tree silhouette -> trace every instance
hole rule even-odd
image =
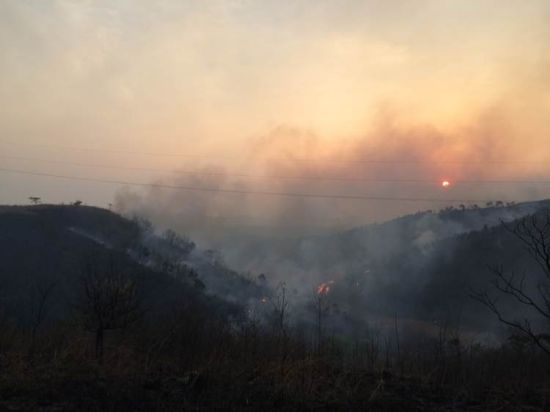
[[[38,333],[45,321],[49,311],[53,292],[56,286],[56,282],[45,282],[35,281],[29,291],[29,310],[31,329],[31,333],[30,354],[34,352],[36,346]]]
[[[508,273],[500,266],[490,268],[494,277],[491,281],[492,291],[484,290],[472,292],[471,296],[494,313],[500,322],[516,330],[530,340],[545,353],[550,356],[550,330],[541,330],[540,326],[533,326],[533,319],[537,324],[550,325],[550,211],[546,211],[543,216],[535,215],[522,219],[515,227],[511,228],[503,224],[523,245],[542,273],[542,277],[534,273],[526,273],[520,276],[513,272]],[[521,319],[514,319],[506,316],[498,303],[498,296],[507,296],[512,298],[526,309],[532,316]]]
[[[105,331],[126,328],[140,318],[141,314],[140,304],[136,292],[136,283],[128,276],[116,268],[111,257],[108,267],[102,270],[93,262],[86,265],[82,282],[82,297],[78,309],[82,318],[85,329],[95,334],[95,352],[96,358],[101,364],[103,360]]]

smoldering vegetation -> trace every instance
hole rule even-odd
[[[365,400],[348,387],[357,376],[341,388],[352,403],[343,407],[342,398],[331,405],[318,388],[302,387],[296,392],[312,394],[299,408],[314,407],[314,397],[324,398],[317,406],[351,408],[402,409],[404,405],[391,406],[405,377],[414,377],[429,385],[428,394],[441,389],[453,402],[422,399],[406,408],[420,410],[444,408],[457,409],[520,408],[530,396],[538,397],[546,391],[547,312],[538,310],[548,302],[545,272],[512,228],[528,216],[537,216],[544,221],[546,201],[514,204],[513,199],[537,199],[545,194],[534,185],[511,184],[518,179],[537,181],[546,169],[536,155],[514,162],[518,138],[499,110],[492,110],[464,128],[445,131],[428,126],[406,127],[393,116],[383,113],[377,126],[363,138],[328,144],[312,132],[282,127],[251,143],[251,153],[226,168],[197,161],[195,174],[183,173],[157,180],[160,185],[145,192],[120,190],[115,203],[116,210],[127,216],[137,215],[151,220],[159,231],[168,228],[195,241],[198,247],[184,262],[207,278],[209,258],[242,274],[260,290],[255,296],[228,290],[219,277],[212,278],[205,291],[243,306],[247,324],[239,326],[254,355],[270,353],[285,379],[300,370],[299,362],[309,362],[329,387],[355,366],[376,381]],[[479,394],[510,389],[508,384],[527,391],[512,401],[496,396],[494,403],[481,406]],[[357,194],[375,198],[426,199],[422,201],[345,200],[346,196]],[[161,184],[231,191],[227,193],[164,189]],[[485,361],[507,370],[503,380],[492,386],[503,369],[484,370]],[[274,390],[288,400],[290,383],[278,382],[285,387]],[[440,208],[431,199],[442,199],[455,206]],[[444,178],[453,182],[449,191],[438,186]],[[336,198],[311,198],[306,195],[333,194]],[[276,349],[269,350],[257,342],[268,340]],[[320,366],[335,367],[340,369],[325,373]],[[544,409],[546,405],[534,402],[531,407]],[[418,385],[412,392],[423,392]]]
[[[549,247],[539,247],[550,235],[546,202],[424,212],[330,236],[318,236],[287,241],[286,267],[317,274],[312,288],[274,278],[273,272],[236,271],[230,268],[219,251],[205,249],[186,236],[157,228],[141,218],[125,219],[109,211],[81,206],[3,207],[0,211],[1,328],[0,359],[1,404],[12,410],[164,410],[208,409],[241,410],[267,409],[300,410],[545,410],[548,406],[548,272]],[[253,254],[261,255],[263,244]]]
[[[334,282],[332,288],[342,312],[357,322],[388,321],[397,311],[402,317],[432,323],[441,317],[452,318],[457,322],[465,317],[476,319],[475,328],[486,330],[487,337],[498,334],[488,316],[478,316],[472,302],[455,305],[449,297],[454,288],[441,292],[437,300],[428,291],[439,276],[440,262],[462,259],[453,252],[465,241],[456,237],[511,221],[536,211],[543,203],[514,205],[514,199],[536,199],[544,197],[544,185],[513,184],[518,180],[535,181],[545,174],[544,154],[532,152],[517,162],[517,148],[523,140],[508,119],[509,104],[503,102],[472,117],[462,126],[438,128],[429,124],[410,124],[388,109],[381,109],[373,127],[359,138],[327,141],[312,131],[281,126],[263,136],[250,140],[250,150],[224,168],[211,159],[193,161],[197,174],[181,173],[159,179],[150,190],[140,191],[128,188],[118,192],[114,209],[126,216],[138,215],[148,219],[160,228],[170,228],[191,238],[204,248],[217,250],[221,259],[231,268],[254,276],[262,273],[271,289],[284,283],[298,313],[306,312],[305,304],[322,282]],[[477,273],[499,258],[495,251],[494,256],[478,256],[479,262],[472,273]],[[195,188],[209,188],[220,193],[162,188],[162,184]],[[445,302],[453,313],[443,314],[442,303],[435,306],[426,302]],[[461,278],[457,264],[445,278]],[[451,180],[451,188],[441,188],[441,181]],[[461,297],[467,294],[465,283],[457,292]],[[307,196],[328,194],[335,198],[311,198]],[[347,323],[340,319],[334,323],[344,330]],[[437,200],[454,206],[441,209]],[[367,197],[362,200],[344,198],[357,195]],[[474,256],[462,257],[470,261]]]

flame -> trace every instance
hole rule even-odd
[[[329,293],[331,289],[331,285],[335,282],[333,281],[327,281],[329,282],[324,282],[320,284],[317,288],[317,294],[321,295],[322,294],[323,294],[325,295]]]

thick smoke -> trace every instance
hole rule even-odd
[[[536,160],[537,152],[517,152],[518,137],[495,109],[476,118],[473,125],[446,131],[427,125],[405,126],[394,113],[383,112],[371,131],[359,138],[327,142],[313,132],[285,127],[279,127],[262,137],[251,140],[251,153],[243,157],[239,171],[244,177],[228,175],[235,169],[203,166],[200,175],[177,174],[157,181],[162,184],[242,191],[352,195],[398,198],[429,198],[448,200],[441,202],[417,202],[307,198],[235,193],[216,193],[166,189],[154,185],[145,192],[127,189],[118,193],[115,207],[120,211],[145,217],[160,227],[172,228],[196,241],[201,247],[221,250],[225,260],[231,267],[256,273],[267,272],[275,282],[282,280],[310,291],[320,282],[330,280],[348,268],[345,263],[330,268],[330,273],[319,270],[334,244],[319,246],[319,242],[307,240],[312,236],[326,235],[421,210],[438,209],[451,205],[462,207],[494,201],[506,202],[547,197],[544,186],[474,183],[455,183],[446,191],[439,185],[442,179],[473,181],[480,180],[533,179],[542,174],[545,168],[538,163],[513,163],[519,159],[527,161]],[[439,238],[463,232],[464,228],[448,222],[441,226],[435,219],[420,222],[413,244],[425,247]],[[368,249],[396,253],[400,247],[409,247],[399,239],[399,230],[384,239],[372,239],[372,245],[361,245]],[[382,182],[376,180],[404,180],[408,179],[426,180],[426,182]],[[352,181],[336,180],[316,180],[321,177],[356,179]],[[305,177],[301,181],[290,177]]]
[[[549,194],[546,185],[512,183],[517,180],[544,180],[550,173],[547,154],[535,149],[545,141],[547,125],[531,115],[535,109],[546,111],[546,82],[538,82],[539,92],[527,85],[522,93],[528,103],[521,105],[514,100],[499,102],[459,124],[435,125],[409,121],[399,110],[381,109],[375,120],[362,136],[348,137],[323,136],[311,130],[281,126],[250,140],[247,151],[239,158],[229,158],[221,167],[219,160],[182,165],[182,173],[158,179],[149,190],[126,189],[118,193],[114,207],[121,212],[145,217],[161,228],[171,228],[197,242],[199,248],[220,250],[227,266],[256,275],[264,272],[272,287],[284,281],[294,302],[301,302],[295,312],[303,311],[320,283],[335,281],[331,296],[340,297],[343,312],[373,317],[375,313],[407,312],[415,305],[399,296],[416,296],[431,285],[424,268],[429,269],[435,243],[454,235],[498,224],[500,219],[510,220],[534,211],[526,206],[511,212],[505,208],[481,216],[474,207],[492,203],[505,204],[546,198]],[[475,209],[458,221],[432,213],[356,230],[352,229],[421,211],[439,210],[451,206],[460,209]],[[337,195],[345,198],[323,198],[253,194],[247,192]],[[437,199],[442,201],[368,200],[346,199],[345,195],[403,199]],[[166,185],[228,190],[235,193],[209,192],[161,188]],[[455,254],[455,244],[450,242],[444,255],[433,256],[444,260]],[[441,187],[442,180],[450,180],[451,188]],[[187,172],[193,168],[201,173],[192,176]],[[342,284],[351,292],[339,293]],[[486,270],[481,261],[479,270]],[[402,267],[396,261],[407,262]]]
[[[498,224],[500,219],[509,220],[533,211],[523,208],[509,214],[503,209],[489,216],[471,212],[466,220],[441,219],[440,214],[428,213],[410,221],[405,219],[361,230],[352,229],[421,211],[442,209],[451,206],[461,209],[483,206],[490,202],[520,202],[547,198],[549,194],[547,185],[512,183],[517,180],[545,180],[550,173],[547,154],[536,148],[547,143],[548,125],[539,114],[548,112],[548,79],[537,74],[545,64],[538,62],[523,70],[510,70],[515,75],[508,88],[482,111],[472,110],[467,118],[451,123],[414,121],[414,107],[409,114],[387,104],[381,105],[376,116],[361,136],[326,136],[312,130],[282,125],[250,139],[247,150],[238,158],[230,157],[221,165],[219,153],[210,163],[203,160],[182,165],[182,170],[197,169],[202,174],[192,175],[185,172],[158,179],[157,183],[178,186],[231,190],[238,193],[223,193],[165,189],[154,185],[148,190],[127,189],[118,193],[115,205],[122,213],[143,215],[162,228],[171,228],[193,239],[200,247],[220,250],[227,265],[238,270],[256,274],[265,273],[272,286],[284,281],[295,296],[310,296],[321,282],[335,281],[339,283],[357,277],[357,282],[367,289],[381,290],[392,282],[407,281],[412,289],[424,286],[421,270],[413,280],[405,268],[394,268],[391,279],[377,277],[375,265],[385,266],[384,259],[406,255],[410,265],[416,267],[428,261],[434,242],[471,230]],[[430,199],[442,201],[367,200],[250,194],[249,191],[302,194],[322,194],[404,199]],[[447,189],[441,187],[442,180],[449,180],[452,186]],[[450,245],[447,254],[455,253]]]
[[[390,218],[419,210],[438,208],[453,204],[501,200],[506,201],[530,200],[546,196],[545,186],[493,183],[459,183],[444,192],[439,185],[442,179],[459,180],[510,180],[539,178],[548,168],[543,164],[521,162],[539,161],[541,153],[533,150],[517,151],[521,137],[511,130],[504,117],[494,110],[476,119],[474,124],[448,131],[425,125],[403,126],[395,114],[382,114],[372,129],[362,137],[327,141],[312,132],[280,126],[261,138],[251,139],[250,153],[244,155],[237,166],[200,166],[195,168],[206,174],[191,176],[185,173],[159,179],[158,183],[184,186],[274,192],[371,196],[397,198],[437,198],[444,202],[370,201],[308,198],[242,194],[231,194],[164,189],[155,186],[144,192],[128,190],[118,193],[116,204],[119,210],[143,213],[161,225],[175,226],[204,242],[213,242],[225,233],[253,232],[258,225],[257,232],[279,235],[311,233],[311,228],[322,229],[346,228]],[[378,180],[404,180],[408,179],[426,180],[426,182],[382,182]],[[251,175],[246,177],[223,175],[224,172]],[[536,139],[524,137],[524,143],[536,144]],[[337,180],[315,180],[325,177]],[[301,181],[291,177],[305,177]]]

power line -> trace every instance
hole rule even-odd
[[[452,199],[409,197],[394,197],[363,195],[316,194],[310,193],[261,191],[257,190],[225,189],[209,187],[200,187],[160,184],[156,184],[109,179],[104,179],[63,175],[16,169],[4,168],[0,168],[0,172],[10,173],[78,181],[96,182],[98,183],[144,187],[149,187],[188,191],[229,194],[253,195],[300,198],[325,199],[352,200],[367,201],[365,200],[380,201],[424,202],[445,203],[453,202],[470,203],[478,203],[487,202],[487,200],[477,199]]]
[[[243,173],[232,173],[222,172],[178,169],[174,170],[141,167],[121,166],[102,164],[95,164],[47,159],[20,156],[0,155],[0,158],[14,160],[20,160],[65,165],[88,168],[151,172],[160,173],[182,174],[227,177],[234,177],[254,179],[298,180],[299,181],[331,181],[344,182],[367,183],[424,183],[433,185],[439,183],[435,180],[431,179],[400,179],[378,178],[362,178],[331,176],[301,176],[279,175],[258,175]],[[471,179],[453,179],[453,184],[550,184],[550,180],[533,180]]]
[[[242,160],[244,156],[235,156],[212,154],[194,154],[166,152],[145,152],[121,149],[113,149],[69,146],[50,144],[42,144],[25,142],[24,144],[28,146],[47,148],[51,148],[59,150],[68,150],[82,152],[89,152],[123,154],[142,156],[159,157],[184,158],[192,158],[197,159],[206,158],[231,159]],[[338,164],[377,164],[381,165],[404,164],[440,164],[459,165],[463,164],[468,165],[485,165],[489,164],[494,165],[517,164],[547,164],[547,161],[511,160],[494,160],[448,161],[416,160],[412,159],[408,160],[374,159],[327,159],[328,161]],[[307,163],[308,162],[316,162],[320,159],[308,158],[279,157],[266,159],[269,160],[278,160]],[[0,143],[11,145],[21,145],[21,142],[7,141],[3,139]]]

